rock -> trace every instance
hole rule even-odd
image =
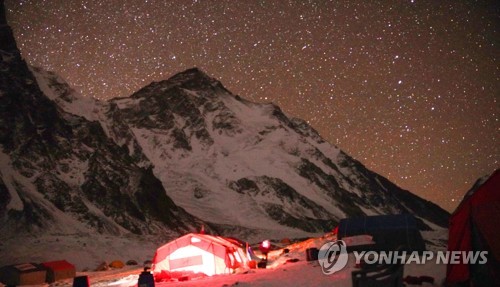
[[[284,238],[279,242],[284,245],[289,245],[291,244],[291,240],[288,238]]]
[[[109,266],[108,266],[107,262],[103,261],[105,262],[100,263],[96,269],[94,270],[97,271],[105,271],[109,270]]]
[[[138,265],[138,262],[134,260],[128,260],[126,263],[126,265]]]

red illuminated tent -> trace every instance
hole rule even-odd
[[[168,243],[157,249],[153,260],[152,269],[154,275],[159,274],[163,271],[169,272],[184,271],[207,274],[209,276],[217,274],[223,274],[230,273],[235,269],[239,267],[247,267],[249,260],[245,251],[245,246],[241,246],[238,242],[232,239],[204,234],[200,234],[190,233]]]
[[[449,264],[447,270],[446,284],[449,286],[500,286],[500,229],[497,222],[500,218],[500,168],[482,184],[478,181],[475,185],[464,197],[462,201],[450,218],[448,249],[450,251],[488,251],[488,260],[487,264]]]

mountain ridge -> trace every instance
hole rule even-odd
[[[1,4],[0,35],[2,42],[0,69],[0,150],[1,197],[6,200],[0,206],[2,238],[21,232],[59,231],[78,232],[101,232],[114,234],[133,233],[162,233],[163,226],[169,226],[169,232],[177,233],[195,229],[201,222],[174,204],[166,194],[162,185],[155,182],[150,168],[137,166],[127,153],[107,137],[99,123],[71,113],[67,113],[47,97],[40,88],[39,83],[17,49],[12,31],[6,22],[5,7]],[[157,200],[146,206],[141,206],[141,198],[155,196]],[[52,86],[58,92],[70,87]],[[169,207],[160,211],[159,206]]]
[[[296,132],[302,142],[311,142],[316,145],[329,145],[314,129],[301,119],[287,117],[278,106],[271,103],[266,104],[254,103],[232,94],[221,83],[198,68],[193,68],[178,73],[166,80],[151,83],[128,97],[113,98],[105,102],[110,106],[101,112],[109,119],[101,123],[118,144],[128,146],[131,155],[144,153],[145,158],[149,159],[160,179],[163,171],[157,168],[164,164],[154,159],[158,157],[181,160],[196,151],[211,152],[217,141],[240,136],[246,130],[241,128],[242,122],[262,118],[262,116],[273,119],[274,123],[264,126],[251,126],[253,136],[261,137],[253,143],[246,143],[245,148],[258,143],[262,138],[278,129]],[[412,211],[418,216],[427,219],[442,217],[445,213],[441,213],[438,206],[428,201],[415,200],[416,196],[408,194],[385,178],[370,171],[358,161],[354,160],[335,146],[329,148],[337,150],[332,153],[341,155],[341,161],[347,167],[364,170],[364,177],[373,179],[367,182],[370,188],[388,188],[398,194],[387,197],[399,211]],[[379,204],[385,200],[373,194],[359,198],[342,189],[336,179],[308,159],[301,159],[296,169],[301,177],[311,177],[311,182],[326,189],[337,190],[337,199],[352,201],[361,204],[371,197],[372,203]],[[153,136],[157,141],[171,143],[170,148],[147,148],[148,144],[144,142],[147,138],[139,133],[146,129],[154,129],[158,133]],[[322,164],[338,174],[342,173],[336,163],[316,147],[308,153],[319,158]],[[287,221],[276,214],[274,206],[266,204],[262,208],[276,220]],[[358,215],[366,214],[348,202],[338,209],[345,209]],[[233,189],[239,180],[250,183],[251,179],[244,177],[229,181],[226,187]],[[413,208],[407,208],[397,204],[397,197],[409,198],[407,204]],[[245,109],[249,110],[260,108],[258,115],[250,116],[240,113]],[[290,145],[286,154],[300,154],[300,148]],[[199,188],[193,188],[198,199],[203,195]],[[432,205],[431,211],[421,212],[424,205]],[[439,226],[446,226],[447,220],[445,219],[437,220]],[[342,180],[353,185],[354,183],[348,176]],[[279,176],[271,182],[284,181]],[[285,143],[281,141],[277,144],[284,149]],[[231,108],[239,108],[240,114],[234,112]],[[164,178],[162,181],[166,186],[170,181]],[[221,151],[228,156],[231,150]],[[396,210],[387,209],[383,212],[395,212]],[[257,177],[269,183],[269,179]],[[230,101],[231,109],[225,101]],[[164,154],[157,154],[160,149]],[[295,221],[286,216],[291,221]]]

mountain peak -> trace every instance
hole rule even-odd
[[[174,88],[178,88],[195,91],[212,91],[216,87],[220,88],[225,89],[221,83],[221,82],[216,79],[211,77],[206,73],[197,67],[194,67],[178,73],[165,80],[158,82],[153,82],[149,85],[141,89],[135,93],[130,97],[134,98],[138,98],[165,91]]]
[[[204,71],[197,67],[193,67],[188,69],[187,69],[184,71],[178,73],[173,76],[174,77],[177,75],[185,74],[186,75],[195,75],[207,77],[211,78],[204,72]]]
[[[211,77],[206,73],[197,67],[193,67],[182,72],[176,74],[168,79],[167,81],[174,84],[184,86],[201,86],[212,85],[215,83],[220,83],[216,79]]]

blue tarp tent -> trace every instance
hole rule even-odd
[[[425,243],[418,228],[417,221],[413,215],[409,214],[401,214],[399,215],[392,215],[370,216],[342,219],[339,224],[338,233],[338,239],[352,236],[368,234],[372,236],[376,244],[376,249],[381,250],[392,250],[421,251],[425,251]]]

